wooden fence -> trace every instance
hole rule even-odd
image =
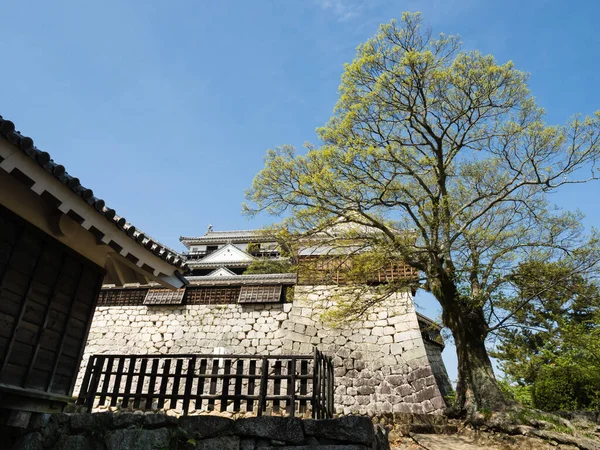
[[[333,396],[334,374],[331,359],[315,349],[314,355],[280,355],[272,356],[226,355],[90,355],[77,403],[86,406],[89,411],[98,406],[107,406],[138,409],[178,409],[187,415],[191,410],[240,412],[244,411],[261,415],[265,413],[286,414],[290,416],[311,414],[313,418],[331,418],[333,414]]]

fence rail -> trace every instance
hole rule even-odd
[[[245,411],[261,415],[269,412],[286,414],[291,416],[311,414],[315,418],[329,418],[333,416],[333,366],[330,358],[315,349],[314,355],[287,355],[265,356],[239,355],[90,355],[77,403],[86,406],[89,411],[98,406],[107,406],[140,409],[180,409],[184,415],[193,410],[215,410],[237,412]]]

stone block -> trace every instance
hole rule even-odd
[[[72,436],[61,436],[53,448],[55,450],[104,450],[102,443],[90,436],[84,435],[76,435]]]
[[[17,439],[11,448],[13,450],[42,450],[43,446],[43,442],[42,435],[37,432],[33,432],[20,437]]]
[[[346,443],[359,444],[371,446],[374,440],[374,435],[373,426],[369,418],[357,416],[347,416],[334,419],[319,420],[307,419],[304,423],[304,427],[306,435],[315,437],[318,439],[331,439]],[[349,448],[347,445],[343,448]]]
[[[358,394],[363,395],[368,395],[376,393],[374,387],[370,386],[362,386],[357,389]]]
[[[261,416],[252,418],[238,419],[235,423],[235,435],[271,439],[282,441],[288,443],[299,444],[304,441],[304,431],[301,420],[297,418],[282,417],[274,416]]]
[[[112,430],[106,434],[105,443],[107,450],[161,450],[168,447],[170,435],[169,430],[165,428],[153,429],[155,430],[131,429]]]
[[[347,406],[350,406],[355,404],[356,402],[356,396],[345,395],[344,397],[343,395],[343,404]]]
[[[114,420],[115,416],[109,412],[105,412],[99,413],[90,414],[92,413],[74,414],[70,416],[71,422],[71,430],[77,433],[80,432],[89,432],[107,429],[114,427]]]
[[[362,343],[363,342],[364,336],[360,334],[351,334],[348,339],[353,342],[360,343]]]
[[[388,335],[386,335],[378,338],[377,344],[380,345],[387,344],[391,344],[393,343],[393,339],[392,336]]]
[[[435,396],[430,400],[433,406],[436,410],[441,410],[447,407],[443,399],[440,394],[440,396]]]
[[[198,450],[240,450],[240,438],[236,436],[222,436],[224,437],[219,437],[207,439],[196,442],[194,449]]]
[[[371,397],[368,395],[359,395],[355,397],[356,401],[357,404],[362,405],[367,405],[371,403]]]
[[[143,424],[145,428],[151,428],[149,429],[155,428],[173,426],[177,425],[177,418],[163,414],[148,414],[143,416]]]
[[[191,436],[200,439],[229,435],[233,434],[233,429],[234,421],[225,417],[207,415],[201,416],[181,416],[178,421],[179,426]]]
[[[305,333],[306,335],[311,336],[316,336],[317,333],[317,329],[313,326],[306,326]]]
[[[377,343],[379,337],[377,336],[364,336],[363,340],[364,342],[369,344],[373,344]]]

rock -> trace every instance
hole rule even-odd
[[[309,445],[295,446],[273,447],[265,447],[264,450],[369,450],[369,448],[365,446],[361,445],[337,445]]]
[[[31,417],[29,424],[28,431],[38,431],[47,426],[48,422],[49,422],[52,415],[48,413],[34,413]]]
[[[132,426],[140,427],[144,422],[146,416],[138,414],[130,413],[123,413],[119,414],[115,414],[113,418],[113,428],[126,428]]]
[[[577,446],[580,450],[600,450],[600,442],[592,439],[581,437],[576,437],[571,435],[555,432],[544,430],[539,430],[533,429],[528,433],[531,435],[562,444],[573,445]]]
[[[9,410],[8,419],[7,417],[6,424],[11,427],[16,428],[26,429],[29,425],[32,414],[31,412],[19,410]]]
[[[255,450],[256,446],[256,439],[252,438],[242,438],[240,442],[240,450]]]
[[[222,436],[203,440],[196,443],[194,448],[198,450],[240,450],[240,441],[239,437],[235,436]]]
[[[99,441],[89,436],[83,435],[75,435],[73,436],[65,436],[61,437],[53,448],[55,450],[102,450],[106,447]]]
[[[307,435],[322,438],[333,439],[339,441],[357,444],[372,445],[374,438],[374,433],[373,426],[369,418],[360,416],[345,416],[340,418],[320,420],[308,419],[304,422],[305,432]]]
[[[88,431],[95,431],[109,429],[113,428],[113,420],[114,418],[112,413],[104,412],[106,413],[93,413],[73,414],[71,417],[71,430],[76,433]]]
[[[133,429],[116,430],[108,433],[105,442],[107,450],[162,450],[169,447],[170,434],[168,429],[162,428],[153,430]]]
[[[248,436],[261,438],[265,438],[298,444],[304,442],[304,432],[301,419],[296,418],[269,416],[256,417],[237,420],[235,424],[235,433],[244,436]]]
[[[389,439],[389,435],[388,430],[384,427],[380,425],[375,425],[374,430],[374,435],[375,435],[374,439],[375,441],[373,447],[379,450],[390,450]]]
[[[68,435],[70,432],[70,416],[66,414],[52,414],[47,422],[40,432],[41,432],[42,440],[46,446],[52,447],[60,435]]]
[[[152,414],[144,416],[143,424],[145,428],[151,428],[149,429],[155,428],[173,426],[177,424],[177,419],[171,416],[167,416],[166,414]]]
[[[181,428],[191,436],[195,438],[202,439],[220,436],[230,435],[232,434],[234,421],[228,418],[210,415],[202,415],[198,416],[184,416],[180,417],[178,423]]]
[[[16,440],[16,441],[11,448],[11,450],[42,450],[42,445],[43,443],[41,434],[37,432],[33,432],[25,435]]]

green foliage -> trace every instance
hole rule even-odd
[[[501,341],[492,355],[499,359],[504,372],[516,384],[512,389],[530,390],[533,405],[538,408],[552,411],[597,408],[600,404],[600,289],[596,283],[581,274],[586,267],[581,265],[587,258],[578,258],[579,266],[567,261],[559,263],[532,260],[522,263],[513,274],[512,280],[516,290],[513,296],[506,296],[502,304],[505,308],[515,310],[512,320],[497,334]]]
[[[285,260],[258,259],[250,263],[250,264],[244,273],[247,274],[272,274],[289,273],[294,272],[294,268],[290,262]]]
[[[451,405],[455,403],[456,399],[456,392],[453,390],[451,391],[445,395],[444,399],[446,404],[449,405]]]
[[[529,407],[533,406],[532,394],[532,390],[531,386],[522,386],[515,384],[511,384],[505,380],[499,381],[499,385],[502,390],[508,397],[513,399],[523,406]]]
[[[309,145],[301,155],[290,145],[268,150],[265,165],[246,194],[250,204],[244,207],[247,214],[267,213],[286,216],[280,228],[299,243],[308,238],[326,239],[330,243],[358,240],[363,250],[400,257],[421,274],[421,287],[432,292],[442,307],[444,324],[452,330],[461,357],[469,360],[460,365],[458,401],[466,401],[467,388],[476,393],[468,398],[484,403],[494,389],[491,365],[483,348],[489,334],[504,327],[509,319],[523,308],[521,303],[506,301],[514,284],[515,267],[535,253],[541,261],[584,260],[589,268],[600,253],[597,240],[583,233],[580,215],[553,209],[548,195],[568,184],[597,179],[600,156],[600,112],[587,117],[575,116],[563,126],[548,126],[544,121],[545,111],[537,105],[528,88],[528,75],[516,69],[511,61],[500,63],[492,56],[462,49],[458,36],[433,35],[423,26],[420,14],[403,13],[401,21],[384,24],[375,36],[359,46],[354,60],[345,66],[334,116],[318,131],[322,146]],[[376,302],[364,295],[351,305],[350,312],[360,314]],[[390,283],[390,290],[403,288]],[[365,260],[365,270],[373,261]]]
[[[260,249],[260,244],[255,242],[251,242],[249,243],[248,244],[246,250],[248,253],[253,254],[258,253]]]
[[[514,419],[518,423],[535,426],[535,423],[539,421],[543,421],[550,425],[550,428],[554,431],[567,434],[573,434],[574,430],[566,425],[565,421],[554,415],[544,413],[538,410],[527,408],[524,408],[517,410]]]
[[[574,365],[567,367],[549,366],[540,372],[533,385],[532,394],[534,406],[539,409],[550,411],[564,410],[568,411],[589,409],[594,410],[600,408],[600,373],[590,371],[579,365]]]

